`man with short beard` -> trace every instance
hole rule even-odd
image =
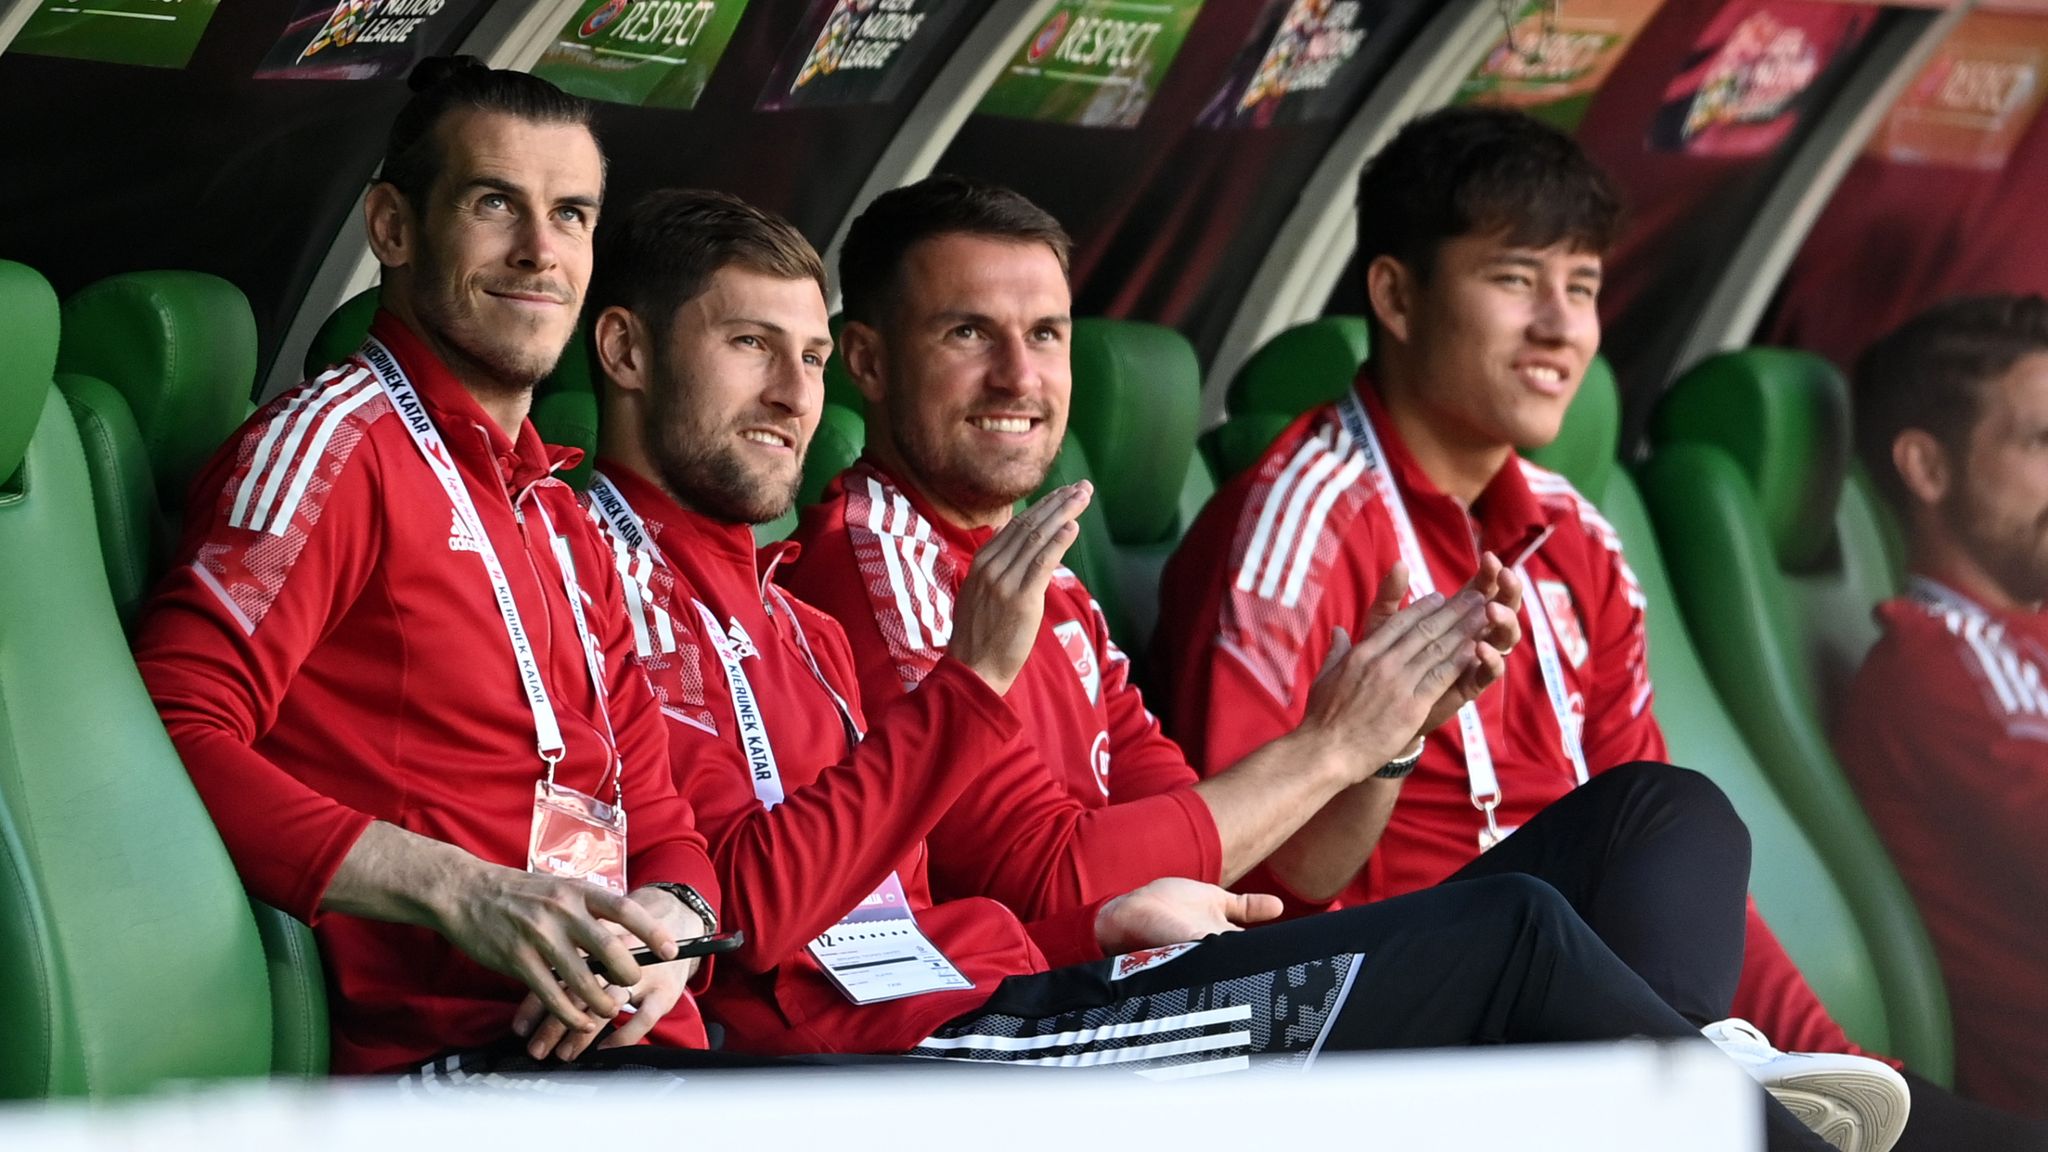
[[[1965,1095],[2038,1119],[2048,1119],[2048,929],[2038,913],[2048,902],[2048,770],[2048,624],[2040,609],[2048,593],[2048,301],[2039,296],[1993,296],[1943,303],[1871,345],[1854,372],[1857,454],[1906,529],[1912,578],[1907,594],[1876,611],[1883,633],[1853,683],[1834,739],[1843,764],[1911,890],[1939,953],[1954,1017],[1956,1086]]]
[[[674,772],[702,815],[729,898],[727,924],[745,929],[748,944],[722,964],[708,1007],[739,1051],[902,1053],[987,1063],[1114,1064],[1133,1071],[1213,1072],[1307,1051],[1648,1035],[1703,1042],[1587,931],[1550,889],[1525,878],[1488,878],[1368,909],[1238,932],[1278,912],[1278,901],[1174,877],[1028,925],[994,899],[932,900],[923,837],[977,779],[998,777],[997,797],[1043,784],[1043,768],[1002,755],[1023,723],[1008,705],[1037,638],[1050,580],[1087,490],[1061,489],[984,541],[957,592],[950,643],[915,691],[866,716],[845,635],[830,619],[770,582],[795,545],[755,550],[749,526],[787,511],[823,400],[822,364],[830,347],[820,261],[789,224],[717,193],[660,192],[606,225],[591,305],[594,360],[604,388],[603,459],[590,504],[628,581],[639,648],[669,715]],[[1333,759],[1369,742],[1374,652],[1403,651],[1447,685],[1483,619],[1476,595],[1464,606],[1426,606],[1400,613],[1318,682],[1314,712]],[[1780,1108],[1768,1106],[1774,1147],[1824,1147]],[[999,802],[971,816],[995,837],[1019,815]],[[1405,723],[1417,724],[1434,693],[1412,700]],[[1463,637],[1427,655],[1433,637]]]
[[[618,1016],[608,1047],[656,1040],[703,1048],[706,1034],[686,987],[694,960],[636,965],[630,951],[643,942],[665,958],[706,929],[719,896],[705,845],[666,770],[663,722],[636,664],[617,582],[569,487],[552,475],[576,454],[544,446],[526,417],[533,390],[569,341],[587,281],[605,170],[587,104],[533,77],[460,58],[420,64],[364,207],[371,247],[384,269],[379,311],[358,354],[260,409],[196,479],[180,561],[153,599],[136,651],[144,681],[251,894],[313,925],[330,983],[334,1070],[356,1074],[408,1068],[441,1054],[518,1043],[545,1020],[550,1042],[530,1055],[577,1056]]]

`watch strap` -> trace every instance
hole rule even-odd
[[[686,884],[666,881],[655,881],[644,886],[667,892],[700,917],[704,923],[706,935],[715,935],[719,930],[717,913],[705,898],[692,887]]]
[[[1406,755],[1388,762],[1374,773],[1374,778],[1387,779],[1401,779],[1412,773],[1418,764],[1426,747],[1426,737],[1419,737],[1412,751]]]

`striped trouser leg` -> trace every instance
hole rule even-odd
[[[1153,1078],[1179,1078],[1245,1069],[1255,1062],[1302,1063],[1312,1062],[1344,1002],[1363,956],[1350,954],[1232,966],[1242,970],[1224,975],[1196,962],[1206,945],[1188,945],[1193,954],[1137,954],[1006,981],[987,1006],[944,1027],[912,1050],[912,1056],[991,1063],[1069,1067],[1112,1065]]]

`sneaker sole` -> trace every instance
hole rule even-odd
[[[1902,1079],[1862,1071],[1831,1069],[1793,1075],[1767,1086],[1769,1092],[1801,1122],[1842,1152],[1889,1152],[1903,1132],[1911,1105]]]

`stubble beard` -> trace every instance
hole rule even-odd
[[[972,517],[986,518],[1004,513],[1043,484],[1054,460],[1050,457],[1042,461],[1012,458],[978,460],[926,433],[907,414],[893,410],[889,412],[893,438],[911,478],[937,501]]]
[[[2013,600],[2033,604],[2048,599],[2048,510],[2038,515],[2022,527],[2002,531],[1997,523],[1978,511],[1983,503],[1974,498],[1974,491],[1966,488],[1955,491],[1945,512],[1968,554]]]
[[[658,353],[652,365],[655,385],[650,397],[653,462],[666,489],[686,506],[703,515],[729,523],[760,524],[778,519],[793,508],[802,477],[802,453],[797,454],[795,474],[785,483],[758,480],[748,469],[726,428],[706,430],[693,420],[682,399],[688,384]]]
[[[515,344],[492,342],[488,326],[472,314],[466,316],[458,306],[454,282],[429,246],[424,246],[414,269],[414,313],[421,326],[440,344],[453,369],[476,384],[500,396],[530,393],[558,364],[565,347],[556,347],[550,352],[537,352]]]

